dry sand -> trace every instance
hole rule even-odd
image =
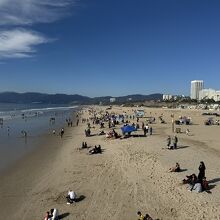
[[[149,213],[152,217],[167,220],[176,219],[183,220],[220,219],[220,159],[220,126],[205,126],[203,122],[206,116],[201,116],[201,111],[188,110],[149,109],[145,108],[146,116],[156,116],[156,124],[152,124],[154,135],[146,137],[133,137],[126,139],[109,140],[102,136],[85,137],[84,133],[85,125],[80,123],[80,127],[69,128],[61,141],[59,137],[50,137],[48,143],[42,146],[25,158],[17,163],[15,167],[1,177],[0,188],[0,201],[1,219],[7,220],[22,219],[43,219],[45,212],[50,209],[56,207],[65,218],[62,219],[114,220],[128,220],[137,219],[136,211],[140,210],[144,213]],[[199,194],[187,191],[187,186],[180,184],[187,174],[198,173],[198,167],[201,160],[205,162],[207,168],[206,174],[211,186],[211,193],[203,192]],[[166,138],[168,134],[172,135],[170,113],[174,113],[176,118],[180,115],[192,117],[194,125],[187,126],[177,126],[184,130],[189,127],[191,135],[187,137],[186,133],[178,134],[180,148],[172,151],[164,149],[166,145]],[[78,150],[84,140],[90,145],[100,144],[105,149],[102,155],[88,155],[88,150]],[[78,196],[85,196],[83,200],[73,205],[66,205],[65,195],[70,188],[76,191]],[[177,161],[185,171],[178,173],[169,173],[168,169],[174,165]],[[113,107],[112,111],[121,113],[125,111],[132,115],[132,108]],[[162,113],[167,124],[160,124],[157,117]],[[92,134],[98,133],[99,126],[92,130]],[[120,132],[120,126],[115,130]],[[145,120],[141,118],[140,123]]]

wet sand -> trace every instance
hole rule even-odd
[[[220,126],[205,126],[203,122],[206,117],[201,115],[202,111],[186,110],[145,109],[147,116],[156,116],[156,124],[152,124],[154,135],[146,137],[133,137],[125,139],[108,139],[104,136],[97,136],[85,137],[84,133],[85,125],[80,123],[80,127],[69,128],[66,132],[63,139],[59,137],[52,137],[33,153],[21,161],[1,178],[0,187],[0,207],[2,219],[43,219],[45,212],[55,206],[66,219],[74,219],[103,220],[111,219],[116,220],[121,219],[128,220],[137,219],[136,211],[140,210],[144,213],[149,213],[153,218],[166,219],[193,219],[220,219],[220,185],[220,172],[219,168],[220,162],[220,148],[219,144],[220,138]],[[207,168],[206,173],[207,178],[210,182],[210,193],[204,192],[198,194],[194,192],[189,192],[186,185],[181,185],[181,181],[186,175],[194,173],[198,174],[198,167],[201,160],[205,162]],[[177,135],[179,139],[179,148],[172,151],[165,149],[167,134],[172,135],[170,113],[174,113],[176,119],[179,115],[186,116],[191,116],[194,124],[189,126],[179,126],[184,132],[188,127],[190,130],[190,137],[183,133]],[[78,150],[84,140],[90,145],[101,144],[104,150],[103,154],[97,155],[88,155],[88,150]],[[78,196],[83,196],[81,201],[73,205],[66,205],[65,195],[69,189],[75,190]],[[175,165],[178,161],[184,171],[179,173],[169,173],[168,169]],[[120,113],[125,111],[129,114],[133,113],[131,108],[114,107],[112,111]],[[167,124],[160,124],[157,117],[162,113]],[[92,130],[92,134],[99,133],[99,126]],[[120,126],[115,130],[120,133]],[[140,124],[146,119],[140,119]],[[139,134],[143,134],[142,130],[138,132]],[[106,127],[105,131],[110,130]]]

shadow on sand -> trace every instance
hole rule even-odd
[[[190,146],[178,146],[177,149],[181,149],[188,148]]]
[[[83,201],[86,197],[83,195],[82,195],[78,197],[75,202],[79,202]]]
[[[213,179],[208,181],[209,184],[220,182],[220,178],[215,178]]]
[[[62,219],[70,215],[69,213],[64,213],[60,215],[59,214],[59,219]]]
[[[180,172],[184,172],[188,170],[189,169],[180,169],[179,173]]]

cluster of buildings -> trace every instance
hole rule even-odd
[[[183,98],[186,96],[182,95],[178,96],[179,95],[164,94],[163,95],[163,101],[170,101],[174,100],[175,101],[179,99],[179,98]]]
[[[200,101],[201,100],[213,99],[216,102],[220,101],[220,90],[210,89],[212,88],[206,89],[204,87],[204,81],[202,80],[194,80],[192,81],[191,82],[191,89],[190,98],[196,100]],[[168,94],[164,94],[163,96],[163,100],[166,101],[174,101],[180,98],[186,98],[182,95],[180,96]]]
[[[204,86],[204,81],[202,80],[194,80],[192,81],[191,82],[191,99],[202,100],[208,99],[212,99],[217,102],[218,101],[220,101],[220,90],[209,89],[205,89]]]

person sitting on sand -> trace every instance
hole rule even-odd
[[[170,168],[169,171],[170,172],[180,172],[180,166],[178,162],[177,162],[175,166],[175,167]]]
[[[209,184],[207,180],[206,181],[206,177],[204,177],[202,181],[202,189],[203,191],[208,190],[209,190]]]
[[[113,133],[114,138],[115,136],[115,139],[119,138],[119,136],[117,132],[113,129],[112,131]]]
[[[183,182],[185,184],[189,184],[193,186],[197,181],[197,176],[194,174],[190,175],[185,177],[188,179],[184,179]]]
[[[144,215],[146,216],[142,215],[142,214],[139,210],[137,213],[138,217],[139,216],[138,220],[153,220],[150,216],[149,214]]]
[[[115,137],[114,136],[114,134],[112,130],[110,130],[107,134],[106,132],[106,137],[109,138]]]
[[[99,133],[99,135],[105,135],[105,133],[102,129]]]
[[[97,154],[100,151],[99,147],[98,147],[95,145],[95,147],[93,149],[89,151],[90,154]],[[100,148],[102,148],[100,147]],[[100,145],[99,145],[100,146]]]
[[[77,197],[75,192],[71,190],[68,192],[68,196],[66,197],[67,201],[67,204],[73,204],[71,203],[76,202]]]
[[[100,153],[101,155],[102,151],[100,144],[97,148],[96,144],[95,147],[91,150],[88,152],[91,154],[96,154]]]
[[[47,210],[46,215],[44,219],[45,220],[50,220],[50,216],[51,217],[49,212]]]
[[[102,151],[101,146],[100,144],[97,148],[97,153],[100,153],[101,155]]]
[[[196,183],[195,183],[191,189],[188,191],[193,191],[193,190],[198,193],[202,192],[202,184],[198,182]]]
[[[138,220],[144,220],[144,217],[140,211],[138,211],[137,214],[139,216]]]
[[[59,220],[59,214],[58,209],[54,208],[55,209],[51,209],[51,218],[48,219],[50,220]]]

